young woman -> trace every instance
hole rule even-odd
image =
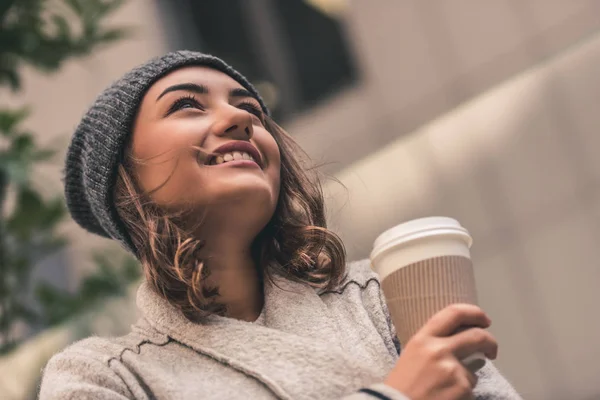
[[[394,399],[516,399],[520,398],[489,361],[475,376],[457,360],[479,350],[494,360],[498,345],[486,329],[491,323],[481,309],[468,305],[453,305],[435,315],[401,351],[381,293],[379,282],[366,261],[346,265],[343,244],[326,228],[323,200],[318,182],[304,170],[300,152],[291,139],[269,117],[269,112],[256,90],[244,77],[216,57],[192,52],[175,52],[153,60],[131,71],[101,94],[79,124],[69,148],[66,163],[65,192],[70,213],[81,226],[91,232],[118,240],[140,260],[145,276],[136,300],[142,316],[129,335],[119,338],[91,338],[75,344],[53,357],[45,369],[40,399]],[[463,324],[474,328],[453,334]]]

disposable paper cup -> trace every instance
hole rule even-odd
[[[436,313],[452,303],[464,303],[477,304],[477,296],[473,268],[470,255],[472,240],[467,230],[456,220],[444,217],[428,217],[407,222],[385,231],[376,239],[371,256],[372,269],[380,276],[386,301],[400,341],[403,345]],[[462,360],[463,364],[473,372],[481,368],[486,363],[483,353],[475,353]]]

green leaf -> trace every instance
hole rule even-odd
[[[93,261],[99,269],[104,269],[108,264],[109,266],[109,261],[107,257],[104,253],[95,252],[92,256]]]
[[[13,233],[19,240],[25,240],[30,237],[38,224],[40,220],[40,216],[44,211],[44,206],[42,197],[32,189],[27,187],[21,187],[17,196],[17,205],[12,215],[7,220],[6,225],[7,229]]]
[[[31,308],[22,303],[18,303],[13,306],[13,315],[16,317],[21,319],[30,324],[36,323],[39,319],[38,314]]]
[[[64,16],[60,15],[53,15],[52,18],[57,30],[57,36],[63,39],[67,39],[71,37],[71,29],[69,24]]]
[[[6,343],[2,342],[1,344],[0,342],[0,355],[5,355],[10,353],[16,348],[17,348],[21,341],[17,341],[10,341]]]
[[[137,281],[141,276],[141,269],[139,264],[136,259],[131,257],[127,256],[124,261],[122,267],[122,275],[124,282],[128,284]]]
[[[99,14],[103,17],[105,17],[114,12],[122,6],[125,2],[125,0],[101,0],[98,2],[100,5],[100,7],[98,7]]]
[[[46,203],[45,207],[41,210],[40,214],[39,229],[49,229],[53,228],[65,217],[66,213],[66,208],[64,203],[62,197],[58,197]]]
[[[16,156],[20,158],[24,158],[30,155],[35,144],[35,140],[32,134],[20,134],[13,139],[11,145],[10,151]]]
[[[83,15],[84,10],[84,6],[82,5],[82,1],[78,0],[65,0],[65,2],[71,9],[74,13],[80,16]]]
[[[35,296],[42,309],[41,312],[41,318],[47,325],[54,325],[65,320],[74,314],[80,311],[83,305],[76,297],[65,291],[57,288],[45,282],[40,282],[35,289]]]
[[[22,287],[23,281],[29,276],[30,268],[30,252],[21,252],[15,255],[12,260],[12,268],[16,282],[20,289],[27,289]]]
[[[0,131],[4,136],[11,137],[15,135],[15,129],[29,116],[30,112],[29,108],[24,107],[17,109],[12,110],[10,109],[4,109],[0,110]]]
[[[120,294],[120,286],[118,281],[115,276],[99,274],[95,275],[92,275],[84,279],[81,289],[81,297],[89,302],[98,300],[100,298],[106,297],[110,295]]]
[[[5,66],[0,68],[0,84],[7,84],[12,91],[16,91],[21,88],[21,80],[19,75],[16,69],[16,64],[14,69],[5,67]]]
[[[21,159],[8,158],[4,157],[0,154],[0,168],[4,170],[9,179],[11,183],[21,187],[27,186],[29,182],[30,170],[30,164],[27,162]]]
[[[0,3],[0,21],[3,21],[6,15],[11,8],[15,5],[18,0],[2,0]]]
[[[44,248],[53,248],[62,243],[62,239],[54,232],[55,228],[66,215],[66,208],[62,197],[58,197],[47,201],[44,201],[39,193],[27,186],[19,187],[17,198],[17,204],[11,216],[6,221],[6,228],[22,240],[34,234],[41,235],[46,234],[50,235],[53,239],[57,239],[57,242],[50,241],[46,244],[44,244]]]

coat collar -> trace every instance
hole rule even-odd
[[[200,324],[189,321],[183,314],[153,290],[145,281],[138,290],[137,303],[144,318],[156,330],[208,357],[260,381],[281,399],[330,398],[371,383],[382,376],[374,376],[363,361],[354,359],[342,349],[340,343],[341,338],[331,313],[313,288],[307,285],[293,282],[280,278],[275,278],[274,283],[265,282],[264,326],[234,319],[215,316],[210,316]]]

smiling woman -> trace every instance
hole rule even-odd
[[[256,97],[228,75],[211,68],[196,66],[179,69],[156,82],[145,94],[135,121],[130,144],[117,183],[117,210],[128,227],[148,278],[160,292],[164,293],[189,316],[198,318],[206,311],[223,313],[246,320],[256,320],[262,307],[262,297],[256,294],[239,297],[240,293],[248,291],[250,281],[258,281],[257,269],[250,255],[252,251],[262,253],[261,264],[270,264],[275,254],[267,249],[282,248],[297,274],[298,279],[307,273],[307,266],[299,262],[303,257],[313,259],[321,250],[327,253],[338,271],[343,267],[343,250],[336,238],[326,231],[310,240],[294,237],[310,234],[305,222],[299,227],[293,227],[294,221],[302,218],[291,214],[291,202],[319,204],[319,189],[305,190],[313,184],[293,160],[293,151],[285,135],[266,115]],[[242,271],[238,279],[219,284],[219,276],[233,264]],[[272,238],[264,234],[261,240],[254,240],[270,221],[281,234]],[[324,223],[323,208],[314,207],[303,210],[313,220]],[[307,244],[295,250],[290,246],[291,242]],[[327,280],[313,279],[315,284],[328,286]],[[291,176],[298,182],[303,182],[303,188],[295,188]],[[152,201],[139,201],[146,192]],[[329,282],[333,283],[340,277],[337,271]],[[171,265],[172,271],[155,265]],[[176,238],[176,244],[164,237]],[[278,202],[283,206],[274,213]],[[269,245],[267,238],[278,243]],[[203,285],[195,284],[203,277]],[[282,161],[286,169],[282,176]]]
[[[225,399],[391,399],[468,398],[474,393],[487,399],[515,399],[519,398],[490,362],[474,376],[457,360],[469,353],[484,352],[490,359],[496,356],[496,341],[483,329],[490,324],[484,313],[474,306],[457,306],[432,319],[419,338],[406,344],[403,356],[382,296],[378,278],[364,261],[346,265],[343,244],[326,226],[323,198],[318,180],[304,168],[301,149],[272,119],[258,92],[245,78],[218,58],[194,52],[175,52],[153,60],[131,71],[101,94],[77,128],[67,154],[65,192],[70,213],[81,226],[91,232],[117,240],[139,259],[145,275],[136,299],[142,316],[129,335],[119,338],[91,338],[75,344],[52,358],[47,366],[40,392],[40,399]],[[436,337],[427,332],[449,332],[464,324],[475,327],[449,337]]]

